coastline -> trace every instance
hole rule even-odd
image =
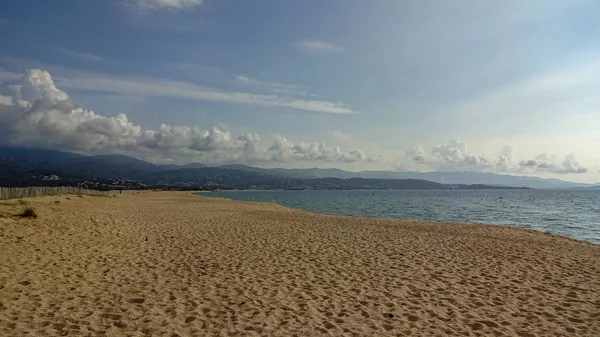
[[[113,197],[44,197],[25,201],[39,212],[38,219],[15,218],[17,205],[0,205],[0,249],[6,256],[0,262],[0,334],[79,335],[226,335],[396,336],[401,335],[559,335],[598,336],[600,330],[600,245],[527,229],[493,225],[438,223],[317,214],[268,203],[233,200],[183,192],[151,192]]]
[[[224,199],[239,202],[254,202],[271,204],[292,209],[298,211],[322,215],[338,216],[356,218],[376,219],[385,220],[392,220],[406,222],[421,222],[441,224],[447,225],[451,224],[502,227],[511,228],[540,233],[547,235],[551,235],[567,239],[600,246],[600,242],[597,243],[593,241],[598,241],[596,237],[586,239],[575,236],[558,233],[540,228],[530,228],[517,224],[504,224],[492,223],[478,220],[470,222],[466,221],[423,219],[418,219],[377,216],[370,216],[320,211],[306,208],[299,208],[275,202],[267,201],[239,199],[226,196],[221,196],[209,195],[214,191],[191,191],[190,195],[203,197]],[[263,192],[267,193],[278,192],[291,192],[283,190],[234,190],[230,191],[220,191],[215,193],[239,193],[248,193]],[[421,190],[413,190],[416,191],[423,191]]]

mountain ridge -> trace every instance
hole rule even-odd
[[[23,171],[29,172],[33,175],[57,175],[53,171],[59,171],[72,179],[94,178],[105,179],[117,177],[129,179],[150,179],[151,175],[160,176],[159,172],[176,171],[182,170],[189,177],[189,170],[210,168],[248,172],[253,173],[288,179],[322,179],[326,178],[347,179],[355,178],[370,179],[408,179],[429,181],[441,184],[458,185],[480,185],[514,187],[541,188],[598,188],[597,184],[587,184],[577,183],[556,179],[546,179],[537,177],[505,175],[494,173],[461,171],[449,172],[427,172],[363,171],[355,172],[332,168],[324,169],[320,168],[300,169],[272,168],[262,168],[239,164],[209,166],[199,163],[194,163],[179,165],[172,164],[160,165],[154,164],[132,157],[119,154],[86,156],[86,155],[48,149],[8,147],[0,147],[0,158],[4,158],[3,167],[0,166],[0,173]],[[205,170],[197,172],[209,172],[213,174],[217,171]],[[15,162],[8,163],[9,158]]]
[[[355,172],[336,169],[330,169],[312,168],[308,169],[260,168],[244,165],[222,165],[216,167],[228,168],[232,168],[254,172],[258,172],[303,179],[310,179],[330,177],[347,179],[352,178],[385,179],[419,179],[437,182],[447,184],[480,184],[516,187],[541,188],[573,188],[592,187],[598,184],[590,184],[570,182],[553,178],[543,178],[528,176],[518,176],[484,172],[459,171],[439,172],[417,172],[407,171],[403,172],[387,171],[361,171]]]

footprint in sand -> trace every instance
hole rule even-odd
[[[145,299],[141,298],[132,298],[131,300],[130,298],[128,302],[131,303],[137,304],[141,304],[145,302]]]

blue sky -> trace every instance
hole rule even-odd
[[[201,161],[214,164],[236,162],[268,167],[337,167],[353,170],[369,169],[414,170],[466,170],[535,175],[581,181],[600,181],[600,122],[598,94],[600,87],[600,2],[594,1],[441,1],[296,1],[167,0],[61,1],[5,0],[0,3],[0,75],[3,88],[4,142],[23,145],[42,145],[86,153],[122,153],[157,162]],[[12,86],[19,85],[21,91],[36,92],[20,110]],[[56,105],[64,98],[75,105]],[[32,104],[42,98],[47,104]],[[63,94],[43,95],[56,90]]]

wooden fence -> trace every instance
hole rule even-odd
[[[36,197],[51,195],[71,194],[78,195],[113,195],[121,193],[118,190],[104,191],[84,189],[73,187],[39,187],[36,186],[32,187],[26,187],[22,188],[10,187],[0,187],[0,199],[14,199]]]

